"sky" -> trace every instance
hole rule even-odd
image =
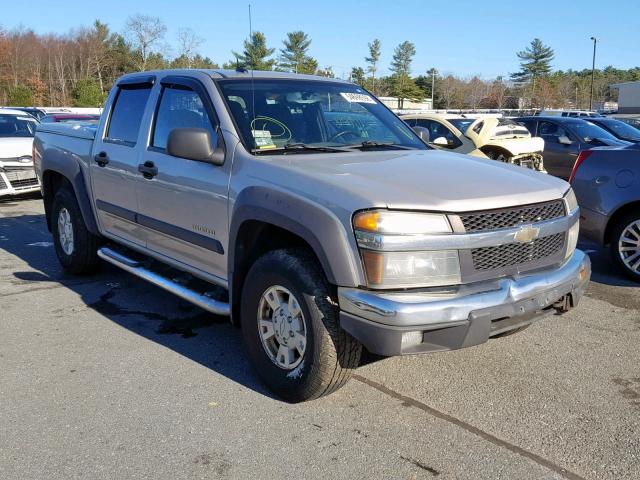
[[[412,65],[412,75],[419,75],[434,67],[441,73],[488,78],[507,75],[518,70],[516,52],[524,49],[535,36],[555,50],[554,69],[576,69],[591,68],[593,36],[598,38],[596,68],[611,65],[620,68],[640,66],[640,37],[635,33],[640,15],[640,0],[620,0],[609,3],[596,0],[485,1],[481,0],[398,0],[385,2],[346,0],[297,1],[283,0],[220,1],[216,0],[109,0],[97,2],[89,0],[31,0],[27,1],[1,0],[0,26],[10,30],[21,25],[40,33],[66,33],[71,29],[90,25],[97,17],[114,31],[123,32],[128,15],[140,13],[159,17],[169,27],[161,50],[177,53],[177,30],[187,27],[193,29],[204,41],[197,51],[220,64],[232,58],[231,50],[241,51],[243,40],[249,36],[248,3],[252,4],[253,30],[264,32],[269,46],[279,49],[287,32],[303,29],[312,39],[310,54],[317,59],[321,67],[332,66],[336,76],[346,77],[353,66],[366,67],[367,43],[378,37],[382,42],[381,74],[387,74],[395,46],[407,39],[415,44],[417,52]]]

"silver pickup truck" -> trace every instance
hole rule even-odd
[[[579,208],[568,183],[536,172],[488,160],[430,149],[411,129],[368,92],[348,82],[319,77],[270,72],[175,70],[129,74],[119,79],[109,96],[97,128],[39,125],[34,144],[36,170],[42,184],[46,216],[60,262],[68,272],[82,274],[94,271],[102,259],[240,325],[250,358],[267,387],[290,402],[318,398],[343,386],[359,363],[362,349],[385,356],[442,351],[467,347],[519,331],[546,314],[567,311],[578,303],[590,279],[590,261],[577,247]]]

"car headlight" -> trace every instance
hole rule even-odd
[[[574,192],[572,188],[571,187],[565,195],[564,198],[567,209],[568,214],[572,213],[578,208],[578,204],[577,199]]]
[[[368,286],[375,289],[394,288],[411,288],[459,284],[461,280],[458,252],[454,250],[446,250],[422,251],[412,247],[412,243],[424,240],[424,235],[451,234],[452,230],[446,215],[423,213],[380,210],[358,212],[353,219],[353,225],[361,255]]]

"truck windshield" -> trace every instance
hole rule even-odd
[[[351,148],[358,149],[428,149],[406,124],[393,114],[376,99],[357,86],[351,84],[325,81],[288,79],[226,79],[218,81],[231,114],[234,118],[244,142],[254,153],[307,152],[347,151]]]

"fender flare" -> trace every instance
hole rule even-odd
[[[84,174],[80,166],[79,161],[70,161],[69,153],[54,149],[48,149],[43,156],[42,172],[43,178],[43,189],[45,196],[52,193],[46,191],[49,186],[45,180],[47,172],[54,172],[62,176],[68,180],[72,187],[82,214],[87,229],[94,235],[100,235],[88,192],[86,186]],[[45,206],[47,223],[50,227],[50,206],[45,201]]]
[[[229,240],[228,271],[232,279],[235,262],[235,247],[239,231],[243,224],[248,221],[259,221],[282,228],[300,237],[309,244],[320,262],[329,282],[335,285],[356,287],[363,284],[363,272],[359,259],[354,256],[355,238],[351,240],[340,219],[332,212],[323,206],[296,195],[265,187],[249,187],[240,193],[235,202],[231,222]]]

